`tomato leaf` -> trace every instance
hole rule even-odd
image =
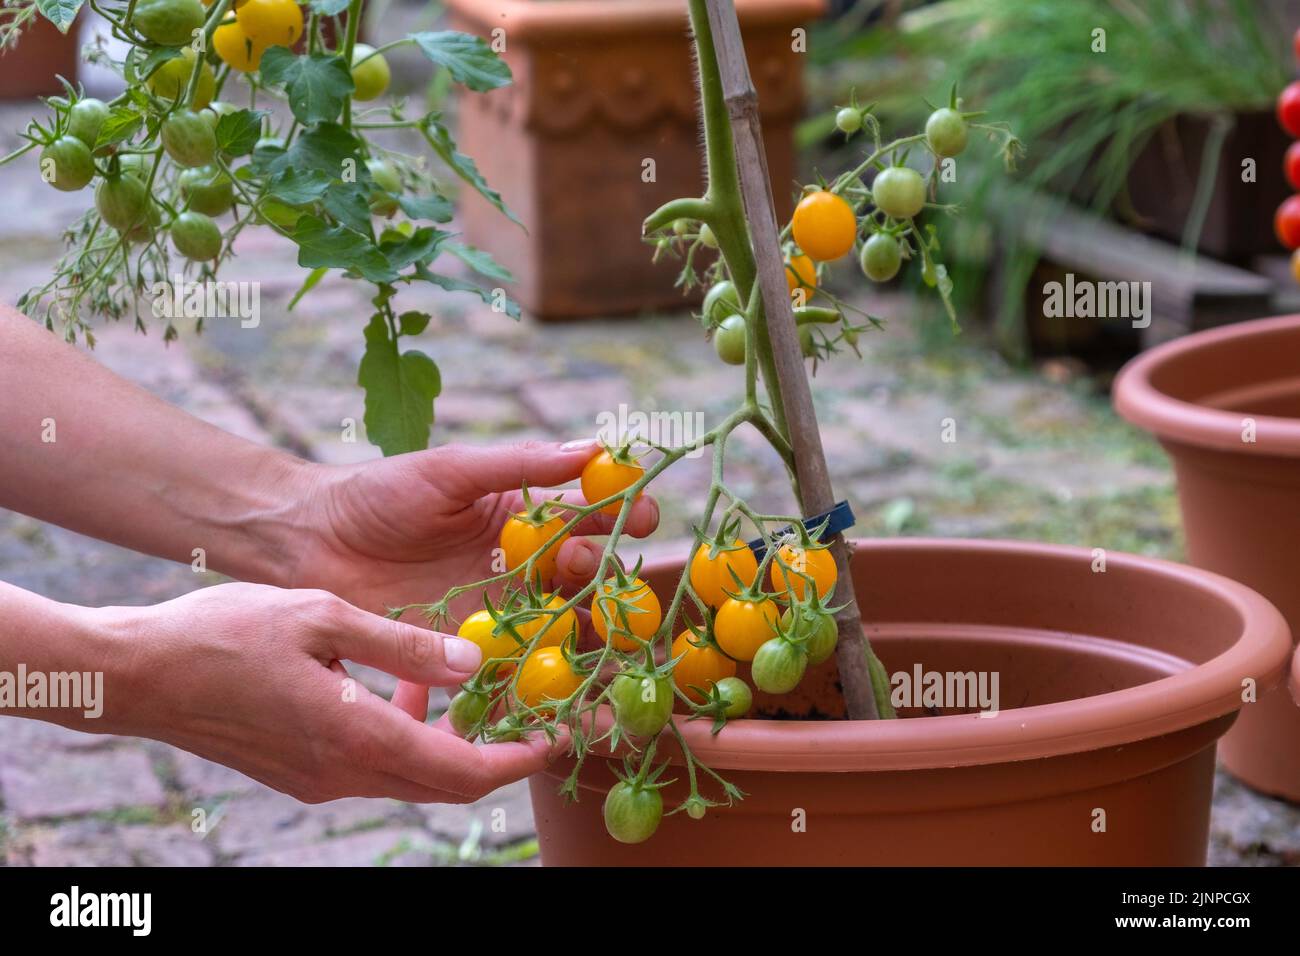
[[[511,68],[479,37],[456,31],[438,31],[411,34],[408,38],[414,40],[429,60],[436,64],[446,67],[454,79],[474,91],[482,92],[508,85],[512,79]]]
[[[132,47],[124,63],[124,71],[129,82],[133,82],[137,79],[146,80],[163,64],[181,55],[179,48],[167,47],[156,47],[145,56],[140,56],[142,48]]]
[[[472,246],[452,242],[445,245],[445,250],[460,259],[476,272],[487,277],[506,282],[512,282],[515,276],[502,266],[487,252]]]
[[[74,21],[85,0],[35,0],[35,6],[42,15],[56,26],[62,33],[66,34]]]
[[[432,318],[430,314],[417,311],[409,311],[401,314],[398,318],[400,335],[413,336],[422,333]]]
[[[365,424],[370,441],[381,449],[385,457],[427,448],[433,419],[433,402],[441,390],[440,372],[432,359],[418,349],[399,354],[397,344],[383,315],[375,314],[365,330],[366,348],[358,369],[358,383],[365,391]]]
[[[446,128],[431,115],[426,120],[426,138],[430,146],[453,171],[514,222],[522,227],[521,222],[506,205],[500,194],[488,186],[471,158],[457,151],[455,142]]]
[[[261,120],[269,111],[244,109],[220,116],[215,132],[218,148],[233,158],[251,153],[261,134]]]
[[[450,201],[444,197],[437,195],[432,195],[427,197],[399,197],[399,205],[409,218],[416,219],[424,219],[439,223],[449,222],[453,216],[453,207]]]
[[[414,273],[414,277],[434,284],[448,291],[470,293],[476,295],[484,302],[495,307],[499,304],[502,311],[516,320],[521,319],[521,312],[518,304],[504,295],[502,289],[485,289],[467,281],[434,273],[418,264]]]
[[[299,301],[320,282],[328,272],[328,268],[318,267],[310,272],[299,288],[287,304],[286,311],[292,311]]]
[[[365,167],[360,157],[359,143],[354,135],[336,123],[320,123],[301,132],[287,151],[254,151],[254,162],[259,172],[275,174],[291,167],[304,171],[317,170],[327,175],[331,181],[339,179],[346,161],[350,159],[358,170]]]
[[[302,171],[290,166],[273,176],[267,186],[267,195],[290,205],[300,205],[314,201],[322,195],[330,185],[329,177],[318,170]]]
[[[387,259],[368,236],[342,225],[333,226],[312,214],[303,214],[289,236],[299,247],[298,264],[306,268],[325,267],[341,268],[357,273],[372,282],[389,282],[395,277]]]
[[[111,108],[96,137],[95,150],[130,139],[142,125],[143,119],[140,113],[128,106],[116,106]]]
[[[423,227],[416,230],[411,236],[382,242],[379,247],[394,271],[399,271],[407,266],[417,262],[427,265],[437,253],[439,245],[451,234],[429,227]]]
[[[357,232],[369,235],[371,231],[371,214],[368,203],[368,191],[359,183],[335,183],[326,191],[322,202],[325,209],[338,220]]]
[[[345,98],[355,89],[350,71],[341,57],[333,54],[317,53],[294,55],[287,47],[270,47],[263,55],[260,67],[260,75],[264,83],[273,86],[283,85],[288,95],[290,108],[295,118],[305,125],[333,121],[340,116]]]

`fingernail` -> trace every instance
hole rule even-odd
[[[598,442],[593,438],[577,439],[564,442],[560,447],[560,451],[567,452],[588,449],[595,446]]]
[[[472,673],[476,671],[482,659],[482,652],[478,646],[472,642],[463,639],[449,637],[444,639],[444,653],[447,666],[452,670],[465,673]]]
[[[588,577],[595,573],[598,563],[598,557],[586,548],[580,548],[570,561],[569,568],[571,574],[578,577]]]

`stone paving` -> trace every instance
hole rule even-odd
[[[1100,385],[1059,364],[1028,373],[1008,368],[972,334],[937,346],[916,325],[946,320],[898,294],[861,301],[873,314],[891,317],[887,331],[866,336],[863,361],[844,356],[818,370],[815,388],[831,469],[860,516],[859,533],[1036,538],[1178,557],[1181,550],[1170,472],[1157,447],[1113,418]],[[516,784],[472,806],[418,806],[359,799],[308,807],[223,768],[156,742],[82,735],[53,725],[0,718],[0,859],[10,864],[257,865],[420,865],[530,863],[536,860],[527,788]],[[738,383],[735,370],[719,367],[694,320],[683,314],[546,326],[499,317],[467,297],[415,288],[401,292],[402,305],[435,313],[423,345],[441,366],[444,391],[436,406],[435,441],[503,442],[532,437],[566,438],[591,434],[597,413],[619,408],[701,411],[709,422],[729,406]],[[274,236],[247,233],[228,277],[261,281],[262,323],[255,330],[220,321],[165,347],[156,328],[144,337],[125,324],[98,330],[97,359],[192,413],[257,442],[274,443],[324,462],[351,462],[377,454],[367,443],[341,441],[342,419],[362,420],[362,397],[354,382],[366,306],[363,288],[332,276],[286,314],[299,274],[291,248]],[[0,511],[0,578],[50,597],[92,605],[155,602],[220,580],[217,576],[133,554],[21,516]],[[57,253],[56,233],[88,196],[52,193],[22,166],[0,169],[0,197],[25,215],[0,218],[0,301],[9,302],[43,275]],[[1221,773],[1217,784],[1211,863],[1300,864],[1300,809],[1258,797]],[[657,483],[663,530],[642,548],[647,555],[680,551],[708,480],[708,461],[684,461]],[[734,487],[757,502],[783,506],[784,484],[762,444],[738,435],[727,466]],[[30,111],[22,105],[0,108],[0,149]],[[378,693],[392,692],[392,678],[360,668],[362,679]],[[957,422],[957,441],[941,441],[943,419]]]

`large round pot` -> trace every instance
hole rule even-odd
[[[1157,436],[1173,460],[1190,562],[1247,584],[1277,604],[1296,634],[1300,627],[1300,315],[1242,323],[1181,338],[1141,355],[1124,368],[1115,383],[1114,400],[1118,414]],[[1228,770],[1262,792],[1300,801],[1300,710],[1284,687],[1246,708],[1219,751]]]
[[[606,864],[697,866],[715,864],[878,865],[1193,865],[1205,862],[1216,741],[1240,710],[1243,678],[1270,687],[1282,678],[1291,650],[1287,623],[1267,601],[1240,584],[1202,571],[1146,558],[1107,553],[1103,569],[1092,551],[1027,543],[906,539],[860,543],[851,563],[872,643],[891,674],[923,672],[998,674],[1000,712],[982,716],[969,707],[934,716],[906,706],[899,720],[862,722],[823,719],[842,713],[834,658],[809,672],[795,695],[756,699],[756,713],[797,718],[734,721],[714,738],[705,720],[680,724],[696,756],[750,795],[734,808],[711,810],[702,821],[675,814],[644,845],[624,846],[606,836],[601,801],[613,779],[606,761],[592,757],[582,771],[579,802],[565,804],[556,790],[573,765],[565,758],[530,782],[543,862],[549,865]],[[645,576],[662,595],[674,585],[680,562],[650,565]],[[678,768],[665,799],[670,808],[682,798],[685,768]]]

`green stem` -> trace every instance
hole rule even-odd
[[[341,54],[345,63],[350,67],[358,35],[362,14],[363,0],[350,0],[349,4],[344,44]],[[343,117],[343,125],[345,129],[352,129],[352,99],[350,95],[344,100]]]

